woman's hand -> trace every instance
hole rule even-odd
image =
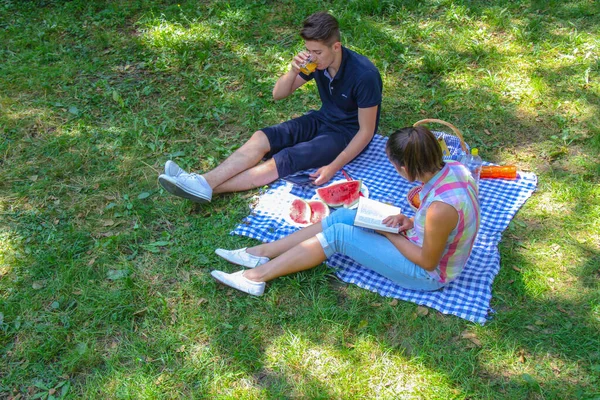
[[[412,219],[402,214],[397,214],[399,215],[394,215],[386,217],[382,222],[385,225],[389,227],[399,227],[399,231],[405,231],[414,227],[414,223]]]

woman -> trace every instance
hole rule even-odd
[[[434,135],[426,128],[421,126],[404,128],[392,134],[386,145],[387,156],[401,176],[411,182],[421,181],[424,185],[421,191],[421,205],[413,219],[401,214],[386,217],[383,222],[388,226],[398,226],[401,233],[373,232],[353,226],[355,211],[346,209],[336,211],[319,223],[309,226],[275,242],[231,251],[217,248],[216,253],[229,261],[252,269],[229,274],[219,271],[212,271],[211,275],[222,283],[255,296],[263,295],[266,282],[278,277],[315,267],[335,253],[345,254],[365,267],[373,270],[403,287],[416,290],[429,291],[440,289],[459,276],[469,257],[479,227],[480,213],[476,186],[468,170],[461,164],[455,161],[443,162],[441,150]]]

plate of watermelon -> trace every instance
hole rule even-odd
[[[303,227],[319,222],[330,214],[330,210],[326,203],[317,199],[305,200],[300,198],[296,198],[290,203],[289,212],[285,216],[285,221],[294,226]]]
[[[343,207],[353,209],[357,207],[359,198],[362,197],[369,198],[369,189],[363,184],[361,180],[340,180],[334,182],[328,186],[317,188],[315,198],[324,201],[329,207],[336,208]]]

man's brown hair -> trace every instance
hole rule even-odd
[[[332,16],[326,12],[317,12],[306,18],[303,24],[303,28],[300,33],[300,36],[306,41],[318,41],[328,46],[340,41],[340,34],[338,21]]]
[[[441,148],[433,134],[426,127],[420,126],[412,127],[403,128],[395,132],[390,136],[386,145],[386,152],[390,160],[398,167],[404,167],[408,178],[414,181],[428,172],[435,173],[443,167],[444,163]]]

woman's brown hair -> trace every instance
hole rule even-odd
[[[420,126],[403,128],[395,132],[390,136],[386,145],[386,152],[390,161],[398,167],[404,167],[408,178],[413,181],[423,176],[424,173],[435,173],[441,169],[444,165],[442,151],[434,135],[425,127]]]

